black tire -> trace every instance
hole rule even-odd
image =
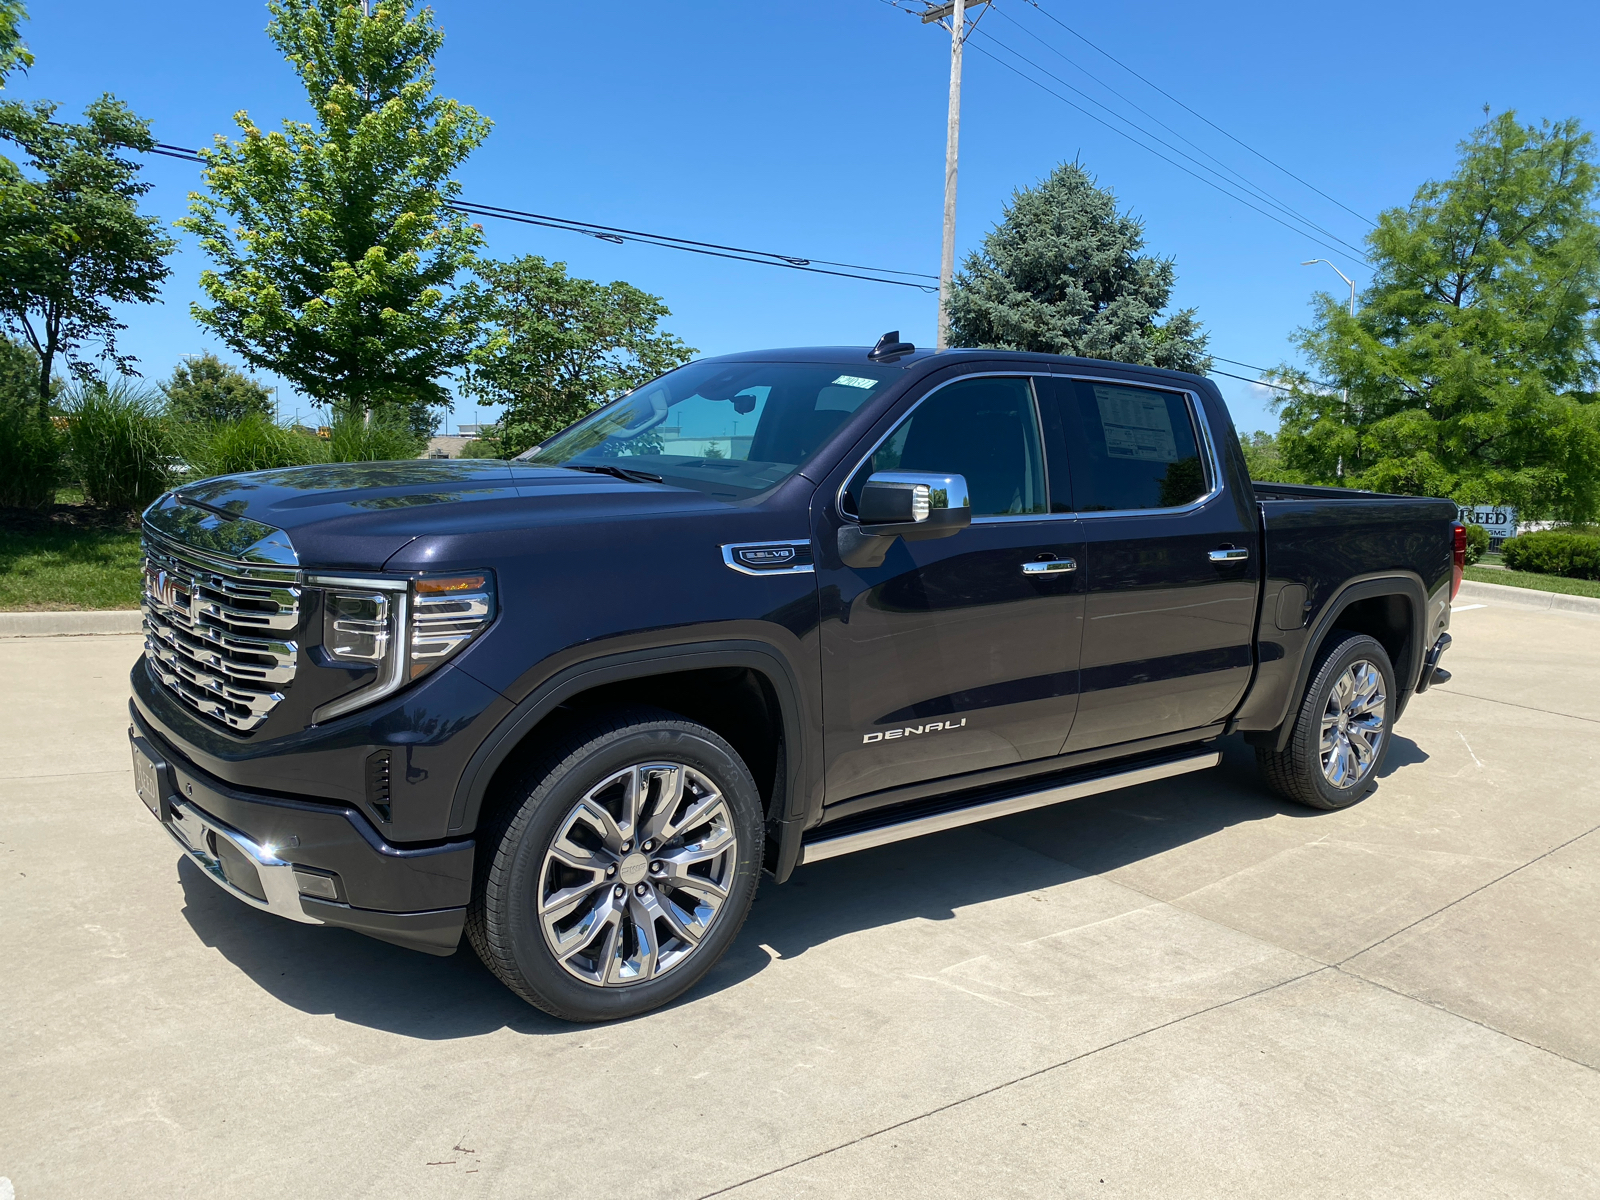
[[[481,838],[465,931],[482,961],[519,997],[561,1019],[588,1022],[632,1017],[672,1001],[704,977],[731,944],[748,913],[759,881],[764,823],[759,791],[746,764],[727,742],[710,729],[663,710],[638,708],[608,714],[571,728],[523,771],[508,802]],[[640,869],[641,845],[618,861],[622,874],[578,875],[578,890],[590,889],[598,908],[624,907],[628,915],[616,918],[618,949],[630,944],[657,974],[639,980],[606,983],[579,978],[559,962],[539,915],[539,903],[552,878],[549,857],[559,834],[568,833],[566,845],[593,832],[588,824],[573,825],[578,803],[601,784],[633,767],[656,762],[686,766],[683,796],[690,802],[701,794],[691,772],[710,782],[726,803],[719,827],[731,830],[737,845],[717,862],[727,892],[699,939],[673,966],[662,968],[662,945],[690,945],[671,941],[672,925],[638,920],[629,889],[647,887],[644,879],[623,888],[620,875]],[[654,800],[641,802],[637,828],[645,833],[645,816]],[[651,927],[651,951],[645,959],[641,926]],[[667,896],[686,896],[663,888],[655,906],[662,911]],[[662,784],[645,783],[649,796],[658,796]],[[618,855],[618,849],[601,846],[590,853]],[[657,861],[650,863],[649,887],[655,885]],[[603,943],[608,927],[600,924],[596,945]],[[592,961],[600,965],[602,951],[596,950]]]
[[[1365,798],[1375,787],[1390,745],[1395,703],[1398,696],[1392,664],[1382,645],[1370,636],[1335,632],[1319,654],[1285,748],[1281,751],[1256,747],[1257,764],[1270,788],[1284,798],[1319,809],[1330,810],[1346,808]],[[1375,751],[1369,761],[1360,760],[1361,772],[1347,784],[1339,785],[1324,767],[1323,721],[1334,689],[1353,665],[1370,662],[1382,679],[1384,702],[1379,736],[1372,740],[1367,723],[1361,723],[1356,738],[1345,737],[1353,752],[1375,739]],[[1335,725],[1335,738],[1345,728]]]

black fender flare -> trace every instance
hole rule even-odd
[[[1400,594],[1410,602],[1413,616],[1411,642],[1405,662],[1395,664],[1401,690],[1396,702],[1396,720],[1402,712],[1411,694],[1424,657],[1428,620],[1427,593],[1420,576],[1411,571],[1391,571],[1356,578],[1348,582],[1330,597],[1311,626],[1293,686],[1289,689],[1286,710],[1273,742],[1273,750],[1280,752],[1287,746],[1293,727],[1293,715],[1305,693],[1316,654],[1346,608],[1351,604],[1362,600]]]
[[[742,667],[757,671],[771,683],[779,705],[785,749],[782,759],[782,811],[779,815],[778,876],[780,883],[796,865],[809,788],[805,776],[811,747],[806,744],[801,685],[789,660],[776,648],[756,640],[730,640],[659,646],[606,655],[569,665],[535,687],[488,735],[468,762],[456,786],[449,819],[451,837],[475,827],[493,775],[533,729],[562,703],[579,693],[601,685],[683,671],[723,667]]]

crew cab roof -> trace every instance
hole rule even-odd
[[[967,359],[1014,362],[1023,367],[1103,371],[1136,371],[1142,375],[1170,381],[1173,386],[1196,390],[1201,386],[1211,390],[1215,386],[1202,375],[1151,366],[1044,353],[980,348],[952,348],[940,351],[920,348],[893,361],[904,369],[918,368],[920,373]],[[778,348],[740,352],[712,357],[698,361],[820,363],[846,365],[869,361],[870,346],[823,346]]]

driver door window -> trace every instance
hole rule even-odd
[[[1041,514],[1048,511],[1041,440],[1032,390],[1028,378],[1000,378],[959,380],[929,395],[884,441],[852,479],[848,491],[853,503],[869,475],[880,471],[907,470],[962,474],[968,485],[974,517]]]

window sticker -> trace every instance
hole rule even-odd
[[[878,380],[846,375],[842,375],[833,380],[833,385],[865,389],[870,389],[877,386]]]
[[[1109,457],[1141,461],[1173,463],[1179,458],[1172,421],[1166,398],[1163,394],[1143,390],[1096,385],[1094,389]]]

